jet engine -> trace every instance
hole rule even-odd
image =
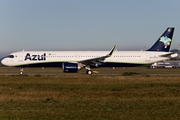
[[[71,73],[76,72],[78,71],[78,64],[76,63],[70,63],[66,62],[64,63],[63,64],[63,72],[73,72]]]

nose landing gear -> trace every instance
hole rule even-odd
[[[23,75],[23,67],[21,67],[20,70],[20,75]]]

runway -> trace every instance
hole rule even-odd
[[[48,76],[58,76],[61,75],[59,76],[64,75],[85,75],[90,76],[88,75],[84,73],[85,74],[81,73],[25,73],[21,76],[27,76],[25,75],[32,76],[39,76],[43,75]],[[98,75],[113,76],[127,76],[138,75],[147,76],[145,75],[154,76],[180,76],[180,74],[133,74],[129,75],[117,74],[91,74],[94,75]],[[0,73],[0,75],[8,75],[6,76],[11,75],[9,76],[21,75],[18,73]]]

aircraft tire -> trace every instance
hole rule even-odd
[[[93,72],[91,70],[87,70],[87,74],[91,75]]]
[[[23,75],[23,73],[24,72],[20,71],[20,75]]]

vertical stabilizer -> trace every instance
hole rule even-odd
[[[148,50],[146,51],[159,51],[170,52],[171,47],[173,38],[173,36],[175,28],[171,27],[167,28],[166,30],[160,37],[152,47]]]

